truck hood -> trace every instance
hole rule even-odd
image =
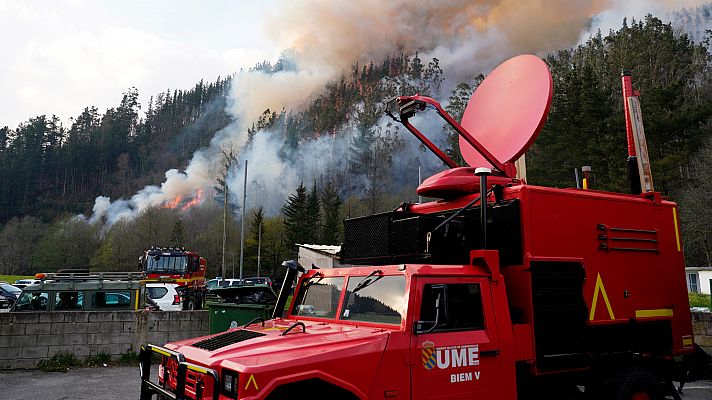
[[[306,328],[302,333],[302,326],[297,326],[283,336],[284,332],[297,321],[279,319],[267,321],[263,327],[258,323],[251,325],[246,329],[232,329],[219,334],[172,343],[166,347],[184,354],[188,361],[210,367],[222,366],[237,371],[251,371],[255,373],[282,368],[287,361],[293,368],[299,364],[308,365],[331,360],[338,357],[343,361],[346,355],[361,359],[372,359],[377,364],[386,346],[389,336],[394,330],[376,327],[363,327],[327,322],[314,322],[302,321]],[[214,348],[210,350],[203,347]]]

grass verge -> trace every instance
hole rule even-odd
[[[35,277],[33,276],[12,275],[0,275],[0,281],[4,281],[10,284],[13,284],[16,280],[23,279],[30,279]]]
[[[100,353],[89,356],[82,360],[70,353],[60,353],[56,354],[51,358],[47,360],[42,360],[39,364],[37,368],[45,372],[65,372],[75,368],[86,368],[116,366],[138,366],[139,362],[138,354],[134,352],[129,352],[119,356],[118,358],[113,358],[109,353]]]
[[[82,362],[71,353],[56,353],[51,359],[45,360],[40,361],[38,368],[43,371],[48,372],[67,372],[71,368],[81,367]]]

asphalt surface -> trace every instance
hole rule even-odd
[[[58,372],[44,372],[36,370],[0,372],[0,400],[30,400],[45,399],[49,400],[104,399],[138,400],[140,393],[140,379],[138,367],[111,367],[107,368],[86,368],[71,370],[66,373]]]
[[[115,400],[138,399],[140,392],[140,380],[138,367],[110,367],[108,368],[88,368],[72,370],[66,373],[56,372],[49,373],[36,370],[0,372],[0,400],[30,400],[42,399],[53,400],[98,399]],[[684,389],[683,400],[712,400],[712,380],[689,382]]]

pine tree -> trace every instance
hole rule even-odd
[[[321,193],[321,202],[323,219],[320,242],[326,245],[336,245],[340,243],[341,239],[341,223],[340,208],[343,202],[339,195],[337,190],[331,182],[328,181]]]
[[[259,233],[260,227],[264,221],[264,212],[262,207],[258,207],[254,212],[252,218],[250,222],[250,228],[251,236],[255,241],[259,241]]]
[[[305,226],[306,230],[305,243],[309,243],[313,244],[318,242],[320,235],[320,228],[321,214],[319,197],[316,183],[314,183],[307,197],[306,204],[306,213]]]
[[[445,109],[456,121],[461,121],[469,101],[473,93],[484,79],[484,75],[480,74],[475,78],[473,85],[466,83],[459,83],[448,100]],[[459,144],[459,134],[451,127],[447,124],[443,124],[443,128],[446,132],[447,138],[446,142],[448,146],[444,152],[459,165],[464,166],[466,164],[461,154]]]
[[[250,226],[249,235],[246,240],[245,246],[246,260],[246,264],[250,266],[250,268],[256,268],[258,259],[258,255],[260,243],[260,231],[261,229],[264,236],[264,212],[261,206],[254,211],[250,220]],[[261,250],[264,251],[264,245]]]
[[[423,71],[423,67],[422,60],[418,57],[418,52],[416,52],[415,56],[412,60],[410,66],[410,77],[413,79],[418,80],[422,78]]]
[[[184,233],[184,227],[181,219],[178,219],[173,226],[171,233],[171,243],[175,246],[182,246],[185,244]]]
[[[294,194],[290,195],[286,202],[283,206],[281,210],[284,216],[284,222],[286,241],[285,245],[292,253],[292,255],[296,255],[296,247],[293,247],[298,243],[304,243],[304,239],[308,234],[305,228],[305,224],[307,211],[307,190],[301,182]]]

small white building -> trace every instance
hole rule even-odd
[[[705,267],[685,267],[688,292],[693,293],[711,294],[712,276],[712,266]]]
[[[306,244],[297,244],[298,248],[298,263],[307,270],[311,269],[312,265],[322,269],[341,267],[342,265],[339,261],[339,254],[342,246]]]

